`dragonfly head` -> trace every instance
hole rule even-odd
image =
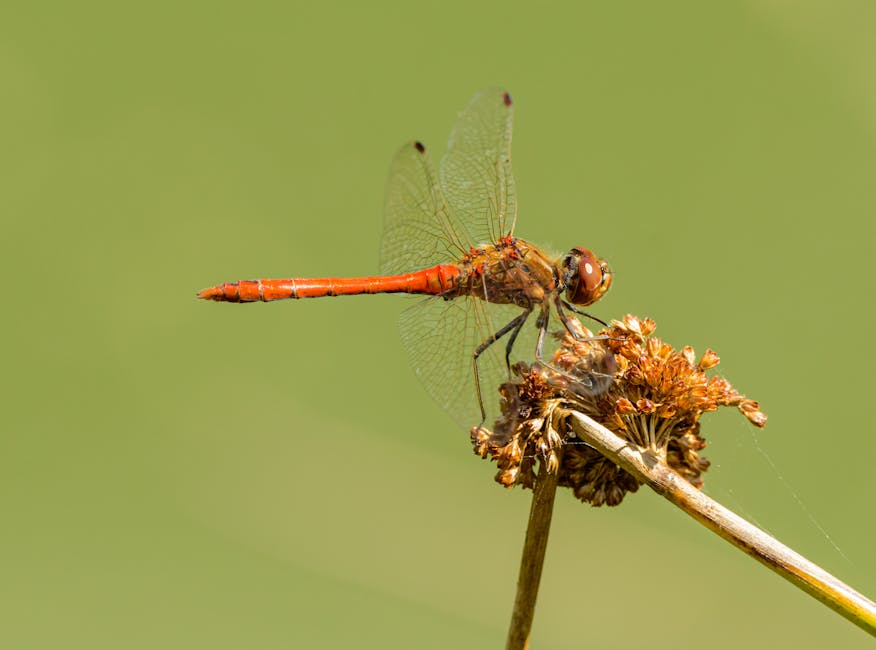
[[[568,301],[573,304],[583,306],[589,305],[600,299],[610,287],[612,278],[611,272],[606,261],[598,258],[590,250],[582,248],[574,248],[562,259],[560,267],[560,274]]]

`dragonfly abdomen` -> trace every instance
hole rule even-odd
[[[390,276],[371,276],[355,278],[298,278],[246,280],[218,285],[201,291],[197,297],[204,299],[229,302],[251,302],[347,295],[371,294],[380,293],[441,294],[456,287],[460,269],[455,265],[439,265],[408,274]]]

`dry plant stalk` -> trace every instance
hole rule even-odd
[[[578,338],[564,332],[550,366],[518,364],[513,368],[517,378],[501,386],[502,413],[492,432],[482,428],[471,431],[476,454],[496,460],[499,470],[495,479],[507,488],[518,484],[534,489],[540,501],[552,507],[553,497],[545,498],[544,488],[569,487],[578,498],[595,506],[620,504],[626,494],[646,484],[718,534],[872,634],[876,635],[876,605],[844,584],[698,491],[710,462],[699,454],[706,444],[699,425],[702,414],[726,406],[736,407],[754,426],[763,427],[767,421],[758,404],[737,392],[726,379],[705,373],[720,363],[717,354],[708,349],[698,361],[691,347],[675,350],[652,335],[657,325],[651,320],[628,315],[595,335],[579,325]],[[526,648],[538,584],[521,576],[507,648]],[[542,562],[544,549],[530,544],[530,537],[547,540],[547,531],[528,532],[520,571],[532,571],[532,559]],[[535,496],[529,525],[549,526],[550,516],[534,516]],[[518,611],[523,603],[532,603],[529,613]],[[539,460],[541,468],[536,478],[535,465]],[[534,590],[522,595],[521,589]]]
[[[557,485],[557,472],[555,466],[552,471],[546,462],[542,461],[533,491],[533,495],[521,562],[516,595],[509,632],[508,648],[523,648],[527,647],[534,616],[535,604],[546,551],[553,506]]]
[[[701,492],[649,452],[631,446],[607,429],[580,413],[570,412],[568,423],[577,436],[597,449],[699,522],[779,575],[871,634],[876,637],[876,604],[829,573]]]

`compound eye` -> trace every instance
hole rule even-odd
[[[573,303],[580,305],[589,305],[599,299],[605,292],[610,284],[610,273],[606,264],[587,249],[575,249],[579,256],[577,278],[577,283],[570,283],[571,294],[568,299]]]

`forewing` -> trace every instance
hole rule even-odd
[[[442,194],[437,175],[425,148],[421,143],[413,142],[404,146],[394,157],[386,190],[384,216],[384,230],[380,254],[380,273],[388,275],[406,273],[443,262],[456,261],[471,246],[460,229],[452,220],[447,203]]]
[[[477,94],[461,114],[451,133],[447,149],[441,161],[440,174],[441,188],[455,216],[466,230],[469,239],[476,244],[493,243],[503,236],[513,234],[517,208],[515,186],[511,161],[512,120],[513,113],[510,95],[499,89],[488,89]]]
[[[476,95],[457,120],[437,176],[424,147],[416,142],[406,146],[395,156],[386,193],[385,225],[381,255],[381,272],[387,274],[402,273],[460,258],[474,245],[497,242],[500,237],[512,234],[516,215],[516,199],[510,155],[512,120],[511,98],[501,90],[487,90]],[[487,296],[462,295],[450,301],[439,296],[426,299],[404,311],[400,319],[400,332],[412,366],[429,394],[465,428],[479,424],[481,417],[472,361],[474,350],[524,311],[520,306],[488,303]],[[510,378],[505,356],[509,334],[486,349],[479,357],[477,369],[489,427],[499,414],[499,385]],[[535,313],[519,334],[511,359],[534,361]]]

